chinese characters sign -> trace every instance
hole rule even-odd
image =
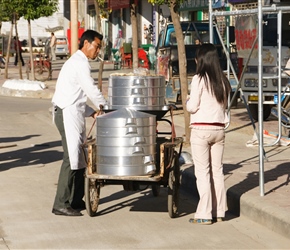
[[[253,44],[257,35],[258,30],[257,29],[257,16],[255,15],[250,15],[248,16],[237,16],[236,20],[235,31],[236,43],[236,47],[238,52],[238,56],[241,58],[248,58],[250,52]],[[253,52],[252,56],[253,58],[257,57],[257,53],[258,43],[256,43]]]

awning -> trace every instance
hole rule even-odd
[[[114,10],[124,8],[129,8],[130,4],[130,0],[109,0],[108,3],[108,9]],[[139,0],[135,0],[135,4],[137,5],[138,1]]]

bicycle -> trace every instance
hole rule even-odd
[[[52,71],[51,62],[49,58],[44,54],[39,53],[36,56],[33,60],[34,70],[35,79],[41,81],[51,80],[52,78]],[[29,79],[29,73],[31,73],[31,64],[29,59],[26,64],[26,69],[27,79]]]
[[[5,65],[6,61],[4,57],[3,57],[1,53],[0,54],[0,68],[5,68]]]

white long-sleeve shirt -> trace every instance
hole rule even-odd
[[[94,83],[94,80],[91,76],[91,68],[88,59],[82,51],[79,50],[70,57],[64,64],[61,70],[57,81],[54,95],[52,101],[53,103],[62,109],[73,104],[77,102],[81,104],[85,104],[87,100],[87,96],[90,99],[96,108],[99,108],[99,104],[103,105],[107,102],[98,88]],[[87,107],[86,110],[91,114],[86,114],[87,117],[92,114],[94,110]]]
[[[87,167],[84,158],[84,153],[81,147],[86,138],[86,127],[85,118],[93,114],[94,110],[86,104],[87,97],[91,100],[95,107],[99,109],[99,105],[104,105],[106,101],[102,94],[94,83],[93,79],[91,76],[90,65],[87,58],[82,51],[79,50],[71,56],[71,58],[66,61],[61,70],[57,81],[54,95],[52,99],[52,103],[62,109],[63,115],[63,119],[67,143],[71,169],[79,169]]]
[[[229,121],[228,117],[225,110],[224,105],[218,103],[216,99],[213,95],[210,90],[207,89],[203,78],[201,80],[198,75],[194,75],[191,84],[191,90],[190,97],[187,102],[186,107],[188,112],[190,112],[190,123],[228,123]]]

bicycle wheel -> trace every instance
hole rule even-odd
[[[43,65],[36,65],[34,69],[34,71],[35,79],[39,81],[45,81],[49,79],[50,77],[50,70],[47,66]]]
[[[6,60],[2,57],[0,57],[0,68],[5,68],[5,64]]]

